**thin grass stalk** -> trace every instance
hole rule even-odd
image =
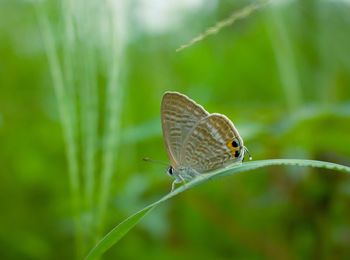
[[[65,84],[65,88],[69,99],[71,123],[74,134],[74,141],[77,148],[76,161],[78,168],[78,176],[81,169],[79,154],[80,150],[79,135],[79,114],[77,104],[78,85],[79,81],[78,77],[81,73],[77,73],[79,65],[76,61],[77,51],[80,47],[76,45],[78,36],[76,28],[78,27],[75,19],[76,1],[65,0],[61,2],[62,4],[60,12],[62,16],[63,22],[63,67]],[[80,244],[77,249],[77,258],[79,258],[85,253],[87,245],[86,240],[86,230],[84,223],[84,218],[82,218],[83,204],[81,190],[79,191],[80,201],[79,219],[81,227],[81,239]]]
[[[80,220],[80,193],[79,170],[77,155],[77,145],[74,136],[74,128],[71,115],[74,111],[71,111],[71,101],[64,84],[64,80],[61,69],[54,37],[48,20],[46,16],[45,11],[41,3],[34,2],[34,5],[38,19],[39,26],[42,32],[45,50],[47,55],[55,92],[57,100],[59,112],[61,120],[63,132],[63,136],[66,148],[66,153],[68,165],[68,172],[70,188],[72,199],[73,220],[75,228],[75,238],[76,242],[77,258],[81,258],[83,254],[82,224]]]
[[[121,69],[123,43],[116,25],[115,16],[118,18],[117,22],[122,22],[122,12],[115,14],[115,10],[108,8],[109,1],[106,1],[107,7],[106,11],[108,14],[107,18],[108,20],[110,40],[110,52],[107,57],[108,64],[110,64],[106,94],[105,121],[104,127],[103,142],[102,171],[99,192],[99,198],[97,208],[97,233],[100,234],[102,230],[105,214],[110,192],[110,185],[117,155],[117,150],[120,131],[120,121],[122,102],[123,89],[120,84],[119,77],[120,67]],[[121,8],[121,1],[117,7]]]
[[[298,73],[296,68],[296,63],[293,51],[292,42],[288,34],[288,32],[284,23],[284,19],[279,10],[275,7],[269,12],[271,19],[267,19],[268,23],[267,27],[269,32],[275,54],[276,62],[285,96],[286,101],[289,111],[292,113],[297,110],[300,106],[302,102],[302,98],[301,90]]]
[[[334,50],[330,51],[329,40],[330,35],[337,32],[330,32],[329,29],[330,25],[325,21],[325,17],[329,16],[328,10],[332,3],[316,1],[308,3],[312,5],[309,9],[315,12],[317,30],[315,30],[317,33],[316,37],[313,39],[320,59],[319,66],[318,70],[316,70],[317,76],[315,80],[315,84],[316,94],[320,94],[319,95],[320,102],[323,107],[327,108],[331,107],[333,102],[337,97],[336,92],[336,88],[334,88],[334,82],[333,82],[335,75],[334,75],[337,68],[337,64],[334,64],[336,59],[338,59],[337,54],[334,53]]]
[[[220,21],[215,25],[206,29],[204,32],[192,39],[187,43],[183,45],[176,49],[176,52],[182,51],[183,49],[187,48],[211,35],[215,34],[222,30],[224,28],[230,26],[236,22],[236,21],[241,20],[246,18],[256,11],[257,11],[265,7],[273,1],[271,0],[261,0],[263,1],[258,1],[248,5],[241,9],[232,13],[230,16]]]
[[[80,49],[80,59],[81,63],[80,84],[79,88],[81,101],[81,121],[82,143],[82,169],[84,180],[85,215],[86,240],[88,245],[95,241],[95,237],[93,225],[94,219],[94,206],[95,184],[95,179],[96,159],[98,134],[97,130],[98,126],[98,99],[96,74],[97,74],[94,44],[94,40],[96,37],[96,30],[98,29],[93,26],[97,22],[93,7],[93,2],[88,1],[79,3],[81,14],[77,22],[81,31],[81,37],[78,42]]]
[[[86,102],[87,108],[88,119],[86,123],[87,136],[86,145],[86,149],[87,147],[85,162],[86,178],[86,190],[85,190],[88,201],[88,205],[90,210],[92,210],[94,194],[95,184],[95,170],[96,166],[95,162],[95,158],[97,150],[98,128],[98,100],[97,77],[96,78],[97,73],[94,44],[93,40],[86,40],[86,54],[85,83],[87,87],[87,91],[88,93]],[[86,39],[92,39],[96,36],[93,30],[97,30],[92,23],[89,23],[89,30],[86,35]],[[93,10],[89,4],[88,16],[92,15]],[[90,18],[86,17],[87,21]]]
[[[76,90],[75,83],[76,83],[73,72],[74,72],[76,66],[75,66],[73,57],[76,49],[74,44],[76,39],[75,30],[74,26],[73,13],[71,1],[67,0],[62,1],[61,12],[63,19],[63,24],[64,28],[63,33],[64,33],[63,42],[63,65],[65,88],[67,94],[70,98],[70,111],[73,111],[70,115],[72,119],[72,124],[74,124],[74,137],[77,144],[78,136],[78,119],[77,121],[78,113],[76,107]]]
[[[81,36],[78,42],[80,51],[81,70],[79,83],[81,87],[79,87],[81,102],[81,118],[82,140],[82,157],[83,165],[84,189],[86,209],[91,213],[92,212],[95,181],[95,158],[97,147],[97,136],[98,104],[96,76],[97,73],[95,63],[96,62],[95,57],[93,41],[95,37],[93,22],[96,22],[91,6],[91,2],[87,1],[86,3],[80,3],[81,17],[80,16],[77,22],[81,31]]]

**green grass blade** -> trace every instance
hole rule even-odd
[[[125,235],[131,229],[150,211],[155,207],[153,206],[144,209],[131,216],[122,222],[108,233],[92,250],[86,258],[87,259],[95,259],[99,257],[106,251],[111,247]]]
[[[41,2],[35,0],[34,4],[39,26],[43,37],[43,41],[53,81],[53,85],[57,101],[63,132],[63,136],[66,148],[66,153],[68,165],[68,171],[70,187],[72,198],[73,218],[75,229],[75,236],[77,252],[77,259],[83,254],[83,229],[80,217],[81,211],[80,188],[79,172],[78,153],[78,147],[76,137],[76,112],[74,108],[73,98],[71,95],[72,91],[64,85],[66,84],[64,77],[54,34],[52,30],[52,26],[49,21],[46,10]]]
[[[350,173],[350,167],[338,164],[327,162],[311,160],[293,159],[272,159],[270,160],[264,160],[248,162],[241,164],[232,165],[228,167],[203,175],[191,181],[185,186],[180,187],[173,192],[168,194],[156,202],[149,205],[135,214],[129,217],[109,232],[90,252],[86,259],[87,260],[96,259],[116,243],[130,230],[152,209],[161,203],[173,197],[187,189],[197,186],[201,184],[233,174],[247,171],[268,166],[279,165],[284,165],[305,166],[330,169],[348,173]]]
[[[97,201],[96,218],[97,233],[98,235],[102,233],[104,221],[106,214],[110,193],[111,180],[115,170],[115,163],[118,156],[118,144],[120,140],[121,120],[121,116],[123,107],[124,85],[122,84],[121,75],[123,71],[123,58],[126,41],[123,29],[124,28],[119,25],[127,23],[127,12],[126,5],[123,4],[123,1],[119,1],[118,9],[113,9],[112,6],[106,5],[106,14],[105,21],[110,33],[108,34],[109,40],[108,48],[109,52],[105,52],[106,56],[104,57],[107,62],[107,81],[105,103],[105,110],[103,136],[103,142],[102,169],[100,177],[100,182]]]
[[[285,23],[285,18],[283,15],[282,11],[277,8],[272,8],[269,13],[271,18],[267,19],[268,23],[267,28],[269,32],[272,44],[273,50],[275,53],[276,64],[278,69],[282,87],[285,95],[285,99],[290,113],[292,113],[302,105],[302,94],[300,82],[297,68],[298,68],[295,58],[294,47],[293,45],[294,41],[293,36],[288,30],[288,28]]]

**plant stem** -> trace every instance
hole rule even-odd
[[[113,10],[116,14],[112,13],[111,9],[107,10],[106,9],[110,35],[109,41],[111,45],[109,46],[111,50],[107,59],[111,65],[109,70],[106,94],[105,121],[103,139],[102,172],[101,177],[98,201],[97,210],[97,232],[99,235],[102,231],[104,219],[110,191],[110,185],[114,168],[114,163],[117,156],[117,152],[120,130],[120,120],[122,104],[123,89],[120,83],[119,78],[120,68],[121,70],[123,47],[124,43],[122,37],[121,28],[124,22],[125,16],[125,11],[122,7],[122,1],[119,1],[118,10]],[[117,21],[113,20],[117,17]]]
[[[246,6],[243,9],[233,12],[230,16],[223,20],[219,22],[214,26],[208,28],[202,33],[185,44],[176,49],[176,52],[182,51],[183,49],[187,48],[209,36],[213,34],[215,34],[224,28],[229,26],[236,22],[238,20],[244,19],[255,11],[259,10],[264,7],[272,1],[270,0],[264,0],[264,1],[253,3]]]
[[[40,28],[42,33],[46,52],[52,76],[54,88],[57,100],[63,131],[63,136],[66,146],[66,152],[68,164],[68,171],[70,187],[72,198],[73,217],[75,228],[75,234],[77,253],[77,258],[81,258],[83,253],[82,226],[80,219],[81,206],[80,203],[80,192],[79,171],[79,167],[77,157],[77,152],[78,150],[75,135],[75,126],[73,118],[74,110],[72,110],[72,99],[68,94],[65,88],[61,69],[53,34],[50,28],[49,22],[42,7],[41,3],[35,2],[34,4]]]
[[[267,27],[270,33],[270,37],[272,42],[276,60],[286,100],[287,105],[290,112],[293,113],[300,107],[301,103],[301,89],[299,81],[298,73],[296,67],[295,55],[293,51],[292,43],[287,31],[286,27],[284,23],[284,19],[279,10],[274,9],[269,12],[271,15],[272,19],[266,19],[270,21]]]

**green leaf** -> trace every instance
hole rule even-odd
[[[190,188],[194,187],[212,180],[218,179],[232,174],[251,170],[263,167],[277,165],[284,165],[307,166],[321,168],[325,168],[350,173],[350,167],[333,163],[313,160],[289,159],[273,159],[269,160],[264,160],[248,162],[240,164],[236,164],[211,172],[213,173],[203,174],[186,184],[180,187],[171,193],[168,194],[159,200],[149,205],[135,214],[129,217],[113,229],[102,239],[98,243],[90,252],[86,259],[87,260],[96,259],[116,243],[130,230],[150,211],[161,203]]]

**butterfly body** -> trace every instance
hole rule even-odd
[[[174,190],[174,187],[176,183],[186,182],[184,181],[186,180],[190,180],[198,176],[200,174],[193,169],[189,167],[178,166],[178,167],[176,170],[171,166],[168,167],[167,172],[170,177],[174,177],[175,179],[172,185],[172,190]]]
[[[226,116],[216,113],[210,114],[201,106],[186,96],[176,92],[166,92],[163,97],[161,108],[161,118],[164,142],[168,157],[171,165],[168,169],[168,174],[175,178],[172,188],[174,188],[174,184],[183,181],[192,179],[199,175],[236,163],[241,163],[247,150],[243,144],[243,141],[233,124]]]

